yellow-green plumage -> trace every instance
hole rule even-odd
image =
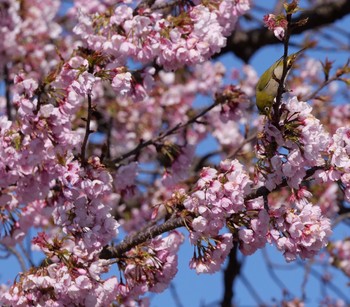
[[[283,56],[271,66],[263,73],[258,82],[256,88],[256,104],[260,113],[269,117],[273,105],[278,92],[279,82],[282,76],[283,72]],[[286,78],[291,68],[297,57],[305,49],[303,49],[287,57],[286,66],[287,73]]]

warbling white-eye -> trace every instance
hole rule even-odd
[[[283,72],[283,57],[278,60],[263,73],[260,78],[256,86],[256,104],[258,108],[259,113],[270,117],[271,111],[273,104],[278,92],[279,82],[282,76]],[[287,57],[286,65],[287,77],[297,57],[301,52],[305,50],[305,48],[293,54],[292,54]]]

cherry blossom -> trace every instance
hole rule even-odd
[[[279,40],[283,40],[283,39],[285,35],[285,31],[288,23],[284,16],[277,16],[273,14],[269,14],[269,15],[264,16],[264,22],[268,29],[274,32],[274,34]]]
[[[25,1],[5,0],[0,2],[0,68],[4,93],[0,92],[0,242],[3,249],[13,254],[34,229],[35,235],[31,239],[31,248],[42,255],[41,264],[34,263],[28,256],[14,284],[0,285],[0,304],[6,306],[74,306],[148,306],[148,292],[159,293],[167,289],[177,273],[179,248],[187,240],[194,250],[188,266],[199,274],[218,272],[231,252],[239,249],[244,256],[251,255],[268,244],[274,245],[288,262],[300,259],[312,259],[322,250],[328,253],[330,264],[349,275],[349,239],[331,242],[332,222],[345,210],[350,199],[350,148],[349,109],[348,105],[330,107],[330,101],[336,93],[335,79],[347,83],[348,66],[339,69],[333,78],[328,77],[331,61],[321,64],[313,59],[307,60],[304,68],[276,98],[271,116],[258,117],[253,106],[258,73],[247,64],[240,69],[234,68],[230,79],[225,74],[230,70],[217,60],[211,61],[231,40],[230,35],[237,29],[240,16],[244,15],[253,7],[250,0],[224,0],[168,2],[162,1],[135,3],[129,0],[74,1],[63,18],[60,1]],[[288,47],[291,25],[287,20],[298,8],[296,0],[285,7],[286,14],[265,16],[264,23]],[[215,148],[204,157],[199,154],[201,142],[215,138]],[[332,115],[326,119],[320,108],[324,100]],[[326,99],[316,93],[332,82]],[[300,302],[296,299],[283,301],[286,305]],[[198,102],[204,98],[208,103]]]

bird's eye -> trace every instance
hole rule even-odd
[[[265,112],[268,113],[270,109],[270,107],[269,106],[265,106],[264,109]]]

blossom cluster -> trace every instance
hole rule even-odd
[[[69,157],[64,156],[79,144],[80,138],[76,131],[72,131],[71,123],[69,114],[61,112],[69,103],[63,103],[58,107],[44,102],[44,97],[41,101],[33,97],[38,89],[38,83],[32,79],[24,79],[20,74],[15,80],[16,84],[14,96],[14,103],[18,108],[19,118],[17,122],[8,121],[5,117],[1,117],[1,142],[2,142],[0,163],[2,176],[1,185],[4,201],[10,210],[7,217],[3,216],[4,223],[14,223],[10,233],[6,232],[3,243],[12,244],[23,238],[29,227],[28,222],[36,219],[28,220],[25,215],[14,222],[11,216],[11,211],[23,210],[28,213],[38,208],[37,215],[46,207],[45,200],[55,185],[55,179],[65,171],[64,164]]]
[[[56,263],[37,269],[34,274],[28,273],[21,276],[19,282],[8,291],[3,294],[1,298],[2,304],[10,306],[27,306],[31,305],[52,306],[66,306],[76,304],[84,305],[88,307],[99,306],[105,306],[114,300],[118,286],[117,279],[113,277],[103,280],[99,277],[102,272],[105,272],[108,267],[104,260],[100,260],[87,265],[74,268],[68,266],[63,263]]]
[[[288,186],[295,192],[284,204],[272,203],[267,205],[267,212],[260,211],[256,225],[260,226],[258,233],[263,238],[262,234],[268,230],[267,241],[276,245],[278,249],[282,251],[287,261],[293,261],[298,254],[301,258],[310,258],[326,245],[331,232],[330,220],[322,215],[324,211],[331,215],[330,211],[324,209],[324,200],[320,199],[320,206],[311,202],[312,193],[303,188],[302,182],[307,176],[307,172],[311,170],[310,175],[315,177],[322,176],[323,172],[318,170],[326,165],[326,158],[332,147],[331,138],[319,121],[311,113],[312,109],[306,102],[298,101],[297,97],[292,97],[281,105],[281,114],[278,125],[270,121],[265,122],[264,131],[257,146],[257,151],[260,158],[257,168],[260,184],[264,184],[267,189],[271,191],[280,186]],[[246,236],[241,236],[249,254],[265,243],[261,239],[253,241],[255,231],[253,227],[248,227]],[[267,213],[270,220],[267,227]],[[252,243],[257,242],[257,247]],[[335,207],[333,212],[337,212]]]
[[[225,160],[220,163],[219,170],[207,167],[202,170],[194,192],[184,201],[184,207],[189,211],[198,215],[192,222],[191,242],[194,244],[203,238],[208,238],[217,236],[225,224],[226,219],[232,214],[236,213],[244,209],[244,196],[248,194],[250,190],[251,181],[240,163],[236,160]]]
[[[213,240],[209,240],[205,246],[201,241],[197,243],[194,255],[189,264],[191,269],[195,269],[198,274],[203,273],[207,273],[212,274],[220,270],[221,266],[227,257],[233,246],[232,238],[232,234],[228,233],[224,233],[226,234],[216,236],[211,238]]]
[[[0,7],[1,20],[0,23],[0,35],[1,39],[0,44],[0,71],[5,73],[5,78],[10,84],[16,74],[24,72],[37,81],[47,75],[59,63],[60,58],[57,52],[59,46],[61,57],[72,50],[72,46],[68,43],[69,37],[62,38],[63,26],[57,21],[56,17],[60,7],[60,0],[55,0],[49,1],[29,0],[22,3],[14,0],[6,0],[1,2]],[[5,113],[3,108],[0,112]]]
[[[91,49],[105,53],[114,58],[113,67],[124,66],[128,57],[138,62],[149,63],[154,60],[166,70],[173,70],[186,65],[192,65],[204,62],[226,45],[226,36],[231,32],[238,18],[250,8],[249,1],[221,1],[217,4],[214,0],[212,5],[200,2],[190,7],[177,16],[167,16],[158,11],[144,10],[135,15],[132,8],[124,4],[118,5],[111,16],[106,17],[97,14],[91,15],[81,12],[79,18],[79,22],[74,30],[87,45]],[[122,30],[118,32],[113,32],[114,26]]]
[[[264,247],[268,240],[270,227],[270,218],[269,213],[265,210],[262,198],[258,198],[254,200],[247,202],[246,207],[246,211],[235,215],[231,218],[230,223],[230,229],[236,232],[238,231],[239,244],[241,252],[245,255],[251,255],[259,249]]]
[[[260,161],[259,168],[264,177],[264,183],[269,190],[272,190],[279,185],[285,180],[290,187],[294,189],[299,189],[301,183],[306,174],[307,169],[325,165],[324,157],[330,143],[330,135],[325,130],[320,121],[311,114],[312,108],[307,103],[300,101],[295,97],[291,97],[286,103],[282,105],[283,111],[278,127],[269,121],[267,121],[264,128],[264,132],[257,146],[257,152],[261,159]]]
[[[288,23],[284,15],[279,15],[277,16],[273,14],[269,14],[264,16],[264,22],[270,31],[273,31],[274,35],[280,40],[283,40],[287,26]]]
[[[212,273],[218,270],[232,247],[232,234],[219,235],[220,230],[226,225],[226,219],[235,213],[242,211],[244,208],[244,197],[250,190],[250,186],[251,182],[242,165],[236,160],[226,160],[221,162],[218,170],[207,167],[202,170],[194,191],[184,202],[184,207],[190,212],[196,215],[191,224],[190,240],[192,244],[196,245],[198,251],[191,261],[190,266],[196,269],[197,273]],[[202,241],[207,242],[207,245],[203,245]]]
[[[232,240],[239,240],[241,250],[243,254],[250,255],[268,243],[274,244],[284,255],[287,261],[295,260],[298,255],[303,259],[312,257],[328,243],[328,239],[331,234],[330,220],[322,215],[320,207],[309,202],[311,194],[304,189],[300,189],[296,195],[292,195],[285,204],[278,204],[265,206],[261,197],[246,203],[244,196],[248,195],[252,183],[237,160],[221,162],[219,169],[205,168],[201,173],[194,192],[184,201],[184,207],[190,212],[195,214],[191,224],[190,240],[196,247],[195,255],[191,262],[191,267],[196,269],[198,273],[208,272],[212,273],[218,270],[228,251],[228,246],[232,245]],[[219,233],[226,225],[233,234],[219,235]]]
[[[137,247],[126,253],[124,260],[119,266],[123,272],[125,280],[123,280],[119,286],[121,298],[125,301],[136,298],[149,291],[158,293],[163,291],[167,288],[177,272],[178,258],[177,253],[179,248],[183,241],[183,235],[177,231],[171,231],[168,236],[163,238],[159,236],[150,241],[147,245]]]
[[[94,158],[84,172],[76,162],[67,163],[65,172],[62,178],[62,188],[61,193],[57,193],[55,198],[50,203],[54,208],[52,215],[55,225],[59,227],[65,234],[73,236],[76,240],[75,244],[80,247],[75,250],[78,257],[87,257],[91,259],[96,256],[109,241],[116,237],[119,224],[113,217],[111,213],[111,207],[104,197],[111,193],[112,182],[112,178],[109,172],[104,169],[98,158]]]
[[[94,263],[103,246],[116,236],[118,223],[110,214],[111,207],[105,201],[106,194],[111,193],[112,177],[96,157],[88,161],[88,167],[82,168],[81,164],[75,159],[73,153],[82,140],[78,131],[73,131],[72,120],[84,96],[91,93],[94,80],[89,73],[78,74],[77,67],[85,67],[81,58],[74,58],[61,72],[60,76],[44,90],[34,79],[24,79],[22,75],[16,77],[14,102],[18,108],[18,122],[5,121],[3,116],[2,142],[10,144],[2,147],[2,167],[2,171],[13,175],[3,177],[8,179],[2,182],[3,200],[7,202],[11,209],[20,214],[17,220],[11,220],[13,214],[8,210],[8,217],[4,216],[5,222],[12,223],[10,230],[3,233],[2,244],[10,246],[21,241],[31,226],[47,226],[52,222],[50,236],[56,237],[52,241],[44,235],[40,235],[33,242],[54,263],[42,269],[35,269],[24,274],[18,283],[1,297],[3,304],[27,305],[37,302],[52,302],[53,306],[60,304],[69,304],[80,299],[84,300],[80,303],[89,306],[103,305],[108,295],[113,294],[115,286],[115,278],[100,282],[97,278],[103,271],[93,272]],[[86,297],[78,295],[84,289]],[[42,221],[37,221],[42,214]],[[61,96],[63,91],[67,96]],[[11,146],[16,142],[16,148]],[[60,288],[64,283],[65,289]],[[35,212],[36,217],[31,219]]]
[[[272,209],[269,215],[273,217],[274,229],[270,231],[269,241],[275,244],[278,250],[282,251],[284,256],[287,261],[291,261],[295,260],[298,254],[302,259],[313,258],[319,251],[327,245],[329,237],[332,234],[330,220],[322,215],[321,210],[318,206],[311,203],[306,196],[302,198],[293,200],[291,204]]]
[[[280,252],[281,250],[287,262],[295,260],[298,256],[303,259],[311,258],[323,248],[327,245],[331,232],[330,220],[322,215],[319,206],[312,204],[308,199],[311,195],[305,191],[303,192],[299,191],[299,196],[292,195],[284,203],[270,203],[268,210],[264,206],[262,197],[247,203],[247,214],[237,214],[232,217],[231,222],[231,228],[239,226],[238,232],[240,245],[240,249],[244,255],[251,255],[258,249],[264,247],[266,243],[274,244]]]

